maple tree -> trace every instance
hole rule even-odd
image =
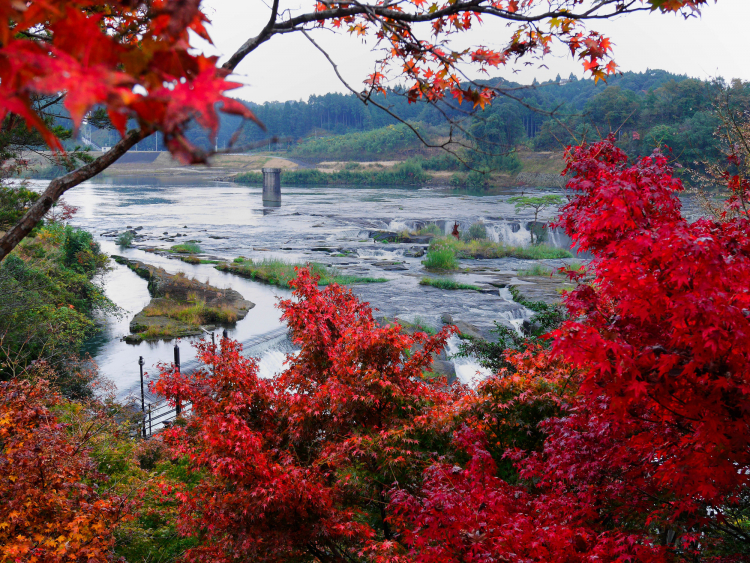
[[[423,380],[423,372],[429,369],[432,354],[440,350],[452,331],[448,327],[431,338],[423,332],[404,335],[399,325],[378,327],[367,304],[361,303],[349,290],[334,284],[321,291],[308,270],[301,270],[293,283],[295,300],[281,301],[281,308],[301,352],[289,358],[289,367],[273,379],[258,379],[256,361],[242,357],[238,343],[223,338],[220,351],[210,343],[199,344],[199,354],[206,367],[188,376],[172,369],[164,369],[154,389],[163,396],[191,402],[191,416],[180,425],[165,432],[165,441],[173,446],[174,455],[187,456],[191,472],[203,477],[196,486],[175,490],[180,503],[180,532],[201,538],[201,546],[187,552],[189,561],[231,561],[235,560],[278,561],[312,558],[324,561],[348,561],[377,536],[392,542],[388,521],[387,490],[395,477],[406,485],[430,456],[409,432],[412,418],[428,404],[444,400],[445,392]]]
[[[288,369],[271,380],[258,380],[254,361],[241,357],[237,344],[224,340],[221,351],[206,343],[199,346],[206,367],[194,378],[166,369],[155,390],[193,401],[194,414],[167,435],[175,456],[185,456],[202,478],[197,486],[178,490],[182,533],[202,540],[190,553],[191,560],[359,560],[443,563],[448,561],[667,562],[681,560],[723,562],[747,560],[749,543],[750,415],[748,359],[750,352],[750,224],[745,216],[689,222],[681,215],[680,184],[660,152],[632,163],[610,140],[570,149],[567,156],[572,196],[558,223],[594,259],[586,269],[567,272],[579,285],[564,297],[569,318],[552,333],[549,347],[532,341],[520,351],[508,351],[505,367],[473,389],[428,382],[421,375],[448,334],[406,336],[395,326],[377,327],[367,306],[336,285],[320,292],[306,270],[294,281],[296,301],[283,301],[284,316],[302,349]]]
[[[31,381],[15,380],[0,383],[0,561],[77,561],[86,562],[115,560],[112,548],[114,544],[113,527],[128,514],[129,500],[102,487],[106,481],[90,454],[95,424],[86,425],[81,432],[76,432],[63,420],[60,411],[63,401],[43,380]]]
[[[750,432],[748,405],[748,356],[750,352],[750,293],[746,282],[750,265],[748,219],[740,216],[724,222],[701,219],[691,224],[680,215],[680,181],[672,176],[666,157],[658,153],[631,164],[611,140],[568,151],[569,187],[577,194],[563,210],[560,223],[581,247],[595,255],[588,272],[570,271],[568,275],[582,283],[565,298],[570,318],[554,334],[551,348],[510,357],[516,370],[490,378],[473,400],[462,399],[463,409],[475,422],[455,435],[455,440],[472,458],[465,468],[439,462],[427,470],[424,489],[417,495],[395,491],[394,508],[416,561],[491,560],[599,561],[744,560],[748,553],[747,496]],[[498,421],[508,421],[507,410],[522,404],[545,408],[550,418],[532,417],[532,430],[544,432],[543,444],[506,443],[491,457]],[[500,480],[496,463],[513,460],[516,478]]]
[[[377,104],[370,95],[384,90],[392,67],[401,80],[405,79],[410,100],[425,99],[431,102],[450,96],[483,108],[499,91],[461,79],[458,64],[469,63],[485,71],[525,58],[546,56],[557,39],[584,62],[584,68],[598,79],[616,70],[609,38],[584,28],[585,22],[645,10],[694,14],[707,0],[602,0],[585,7],[579,0],[452,0],[444,3],[421,0],[380,0],[371,3],[319,2],[302,14],[281,9],[279,0],[273,2],[268,22],[257,36],[248,39],[219,69],[215,58],[196,54],[190,48],[190,32],[210,42],[199,0],[111,0],[104,3],[91,0],[14,1],[4,0],[0,4],[0,117],[4,129],[22,122],[38,131],[51,149],[61,150],[61,143],[42,116],[38,100],[46,95],[65,105],[76,127],[95,106],[124,137],[108,153],[52,182],[23,218],[0,239],[0,259],[4,258],[38,222],[63,193],[107,168],[140,140],[160,130],[170,151],[187,162],[204,162],[208,155],[185,140],[184,129],[193,121],[215,133],[218,126],[217,108],[258,122],[247,107],[223,93],[239,85],[227,77],[247,55],[274,36],[328,26],[356,35],[371,36],[386,50],[378,70],[369,77],[366,93],[356,93],[363,102]],[[498,51],[481,46],[468,49],[451,48],[452,37],[478,24],[489,16],[514,25],[507,47]],[[429,40],[419,38],[418,26],[429,23]],[[136,121],[137,129],[127,132],[128,123]]]

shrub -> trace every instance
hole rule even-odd
[[[116,242],[120,248],[130,248],[134,239],[133,233],[129,231],[126,231],[119,234],[116,239]]]
[[[482,188],[486,186],[489,182],[489,178],[488,174],[482,172],[477,170],[473,170],[469,172],[466,178],[465,185],[470,188]]]
[[[177,253],[194,254],[202,252],[201,247],[197,244],[188,242],[174,245],[170,248],[170,252]]]
[[[458,262],[456,258],[456,255],[452,248],[445,246],[439,246],[430,249],[426,255],[425,259],[422,263],[426,269],[435,270],[451,270],[458,269]]]
[[[467,231],[462,234],[462,239],[467,241],[476,240],[483,240],[487,239],[487,231],[486,227],[483,223],[479,222],[471,225]]]
[[[435,236],[440,236],[444,235],[444,233],[437,224],[433,223],[429,223],[420,228],[417,232],[418,235],[426,235],[431,234]]]

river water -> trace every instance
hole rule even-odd
[[[290,296],[290,292],[217,271],[210,264],[192,265],[143,249],[149,246],[164,249],[182,241],[197,240],[206,255],[223,259],[276,257],[291,261],[316,261],[336,267],[341,273],[389,278],[389,282],[354,286],[354,292],[377,308],[376,316],[419,321],[438,328],[445,313],[488,332],[496,319],[516,327],[529,312],[509,299],[507,292],[446,291],[418,285],[425,273],[420,258],[404,256],[410,245],[376,243],[368,236],[372,230],[410,231],[428,222],[435,222],[448,233],[456,221],[462,230],[479,220],[485,223],[489,238],[511,244],[528,244],[530,215],[518,215],[507,199],[522,192],[522,187],[499,195],[483,196],[459,194],[446,190],[373,187],[284,187],[281,207],[264,207],[260,188],[215,181],[141,176],[95,179],[71,190],[64,199],[80,209],[71,223],[91,231],[106,253],[118,254],[162,267],[171,273],[181,272],[219,287],[232,287],[257,306],[228,333],[244,344],[246,351],[259,357],[262,377],[280,371],[287,353],[293,352],[275,306],[279,298]],[[145,282],[126,267],[114,264],[103,280],[107,294],[122,310],[121,316],[102,318],[103,330],[86,346],[104,375],[116,384],[121,398],[139,389],[138,357],[143,356],[147,373],[153,377],[158,362],[171,362],[175,342],[155,342],[130,345],[120,339],[128,333],[129,320],[150,301]],[[459,281],[478,282],[485,270],[510,273],[529,265],[526,260],[482,260],[482,267],[452,276]],[[458,378],[466,382],[485,373],[470,359],[454,360]],[[132,249],[120,249],[114,242],[113,234],[137,227],[140,238]],[[189,369],[197,363],[188,339],[179,340],[183,369]],[[550,233],[551,242],[564,247],[570,243],[558,234]],[[557,190],[525,190],[527,194],[561,193]],[[451,353],[457,349],[455,338],[449,345]],[[560,265],[560,261],[548,261],[550,266]]]

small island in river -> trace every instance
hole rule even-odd
[[[184,273],[170,274],[161,268],[138,261],[116,255],[112,257],[115,261],[128,267],[148,282],[148,289],[152,299],[146,307],[134,316],[129,327],[132,334],[125,337],[127,343],[136,343],[146,340],[155,340],[200,335],[204,330],[213,330],[216,325],[233,325],[239,320],[245,317],[255,304],[247,300],[238,292],[232,289],[221,289],[188,277]]]

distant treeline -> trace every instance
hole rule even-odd
[[[610,78],[606,84],[571,77],[514,91],[523,103],[501,96],[466,124],[479,152],[472,157],[472,164],[512,170],[518,163],[491,156],[523,143],[533,150],[556,150],[585,138],[594,139],[614,131],[622,146],[633,155],[650,153],[656,145],[665,144],[671,147],[676,159],[686,162],[715,159],[718,155],[714,132],[718,123],[711,110],[716,98],[729,92],[739,104],[750,99],[750,88],[737,80],[729,84],[722,81],[707,82],[658,70],[651,70],[641,73],[630,72]],[[277,102],[251,106],[268,128],[267,134],[254,127],[245,127],[243,142],[252,142],[268,134],[298,139],[292,154],[303,158],[353,160],[408,154],[422,145],[406,126],[386,127],[397,122],[378,108],[363,105],[353,95],[329,94],[311,97],[308,102]],[[395,112],[430,136],[438,134],[445,123],[445,117],[435,108],[422,104],[408,104],[404,98],[394,94],[386,99]],[[521,88],[518,84],[502,83],[506,88]]]
[[[728,92],[741,104],[750,98],[747,85],[738,81],[728,84],[720,80],[708,82],[675,75],[659,69],[639,73],[628,72],[610,78],[607,83],[558,77],[554,82],[523,87],[518,84],[497,80],[485,82],[511,90],[522,101],[500,96],[486,109],[463,123],[477,150],[470,164],[510,170],[517,167],[517,162],[493,156],[523,143],[533,150],[556,150],[585,138],[593,139],[615,131],[621,145],[633,155],[649,153],[657,144],[669,144],[678,160],[687,162],[715,159],[718,154],[714,133],[717,123],[712,107],[717,97]],[[315,160],[331,158],[350,160],[412,156],[422,147],[413,132],[404,126],[391,127],[399,122],[373,105],[363,105],[354,95],[329,94],[322,96],[312,96],[306,101],[269,102],[262,104],[247,103],[267,128],[265,132],[253,124],[246,124],[238,138],[238,147],[274,137],[284,139],[284,143],[272,148],[291,150],[293,156]],[[398,115],[433,139],[447,136],[446,117],[460,119],[468,107],[438,109],[423,103],[410,103],[395,92],[377,100],[386,104]],[[225,148],[241,123],[236,117],[223,115],[216,145]],[[207,148],[212,145],[205,132],[197,128],[189,132],[189,140]],[[111,135],[100,142],[111,142]]]

